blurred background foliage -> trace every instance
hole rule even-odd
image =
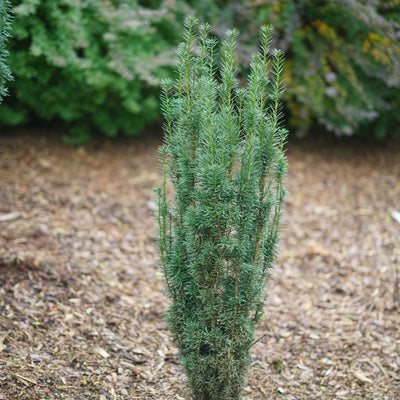
[[[0,123],[4,125],[30,124],[45,121],[60,124],[70,132],[67,138],[70,142],[83,142],[94,132],[101,132],[108,136],[138,134],[147,125],[159,117],[159,81],[172,72],[175,48],[180,39],[185,14],[195,14],[200,20],[211,22],[217,37],[222,38],[226,30],[235,27],[241,32],[239,47],[240,66],[244,71],[249,65],[249,56],[253,51],[260,25],[272,23],[277,31],[275,45],[286,50],[286,92],[285,105],[290,130],[302,136],[312,130],[333,132],[337,135],[373,135],[380,137],[400,135],[400,0],[337,0],[333,1],[281,0],[202,0],[60,0],[54,3],[42,0],[15,0],[14,5],[13,37],[10,42],[9,65],[16,79],[9,84],[10,96],[5,99],[0,110]]]
[[[0,122],[6,125],[18,125],[49,121],[63,124],[70,133],[66,138],[69,142],[82,142],[88,139],[91,133],[99,131],[111,137],[121,133],[127,135],[136,135],[159,115],[159,84],[161,79],[168,76],[173,60],[173,56],[187,8],[182,1],[144,1],[146,7],[136,0],[64,0],[56,1],[34,0],[18,0],[13,2],[14,7],[13,36],[11,41],[9,63],[15,79],[10,88],[10,95],[1,107]]]
[[[11,3],[7,0],[0,0],[0,104],[4,96],[7,95],[7,83],[12,80],[12,77],[10,69],[8,65],[8,57],[9,53],[7,49],[7,42],[11,35]]]
[[[372,133],[379,137],[400,133],[400,9],[398,0],[370,1],[347,0],[325,1],[285,1],[260,4],[259,19],[263,19],[269,16],[271,23],[276,24],[280,32],[280,43],[288,51],[288,84],[290,88],[287,98],[287,104],[291,114],[291,123],[301,130],[308,130],[315,122],[338,135],[346,135]]]

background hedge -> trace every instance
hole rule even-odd
[[[85,141],[92,132],[99,131],[108,136],[114,136],[120,133],[127,135],[136,135],[159,115],[159,79],[169,76],[173,52],[181,32],[180,28],[185,15],[185,4],[179,1],[143,2],[150,6],[144,7],[136,0],[115,1],[105,0],[62,0],[56,1],[34,0],[14,1],[13,38],[11,42],[9,63],[15,77],[10,96],[2,107],[0,119],[2,124],[16,125],[42,121],[60,121],[68,127],[70,141]]]
[[[372,133],[379,137],[400,133],[400,0],[366,1],[351,0],[313,1],[299,0],[301,1],[284,1],[262,2],[256,9],[257,20],[268,19],[280,29],[280,43],[287,49],[289,62],[287,73],[290,89],[287,93],[287,105],[291,114],[291,124],[304,132],[317,123],[338,135],[346,135]]]
[[[11,18],[10,11],[11,5],[8,0],[0,0],[0,102],[1,104],[3,97],[8,93],[7,86],[8,81],[12,80],[11,72],[8,65],[7,60],[9,53],[7,49],[7,42],[10,37],[11,27]]]
[[[62,0],[55,2],[40,0],[16,0],[14,4],[13,38],[10,42],[9,65],[16,79],[9,85],[10,93],[1,106],[0,125],[16,125],[47,121],[61,123],[70,133],[69,140],[82,141],[98,130],[108,136],[137,134],[148,124],[159,116],[159,81],[170,74],[174,62],[173,54],[183,28],[185,14],[196,14],[200,20],[212,22],[215,35],[220,38],[228,28],[236,27],[241,31],[239,53],[243,70],[247,68],[259,26],[271,22],[278,31],[276,46],[286,49],[286,80],[287,88],[285,102],[291,130],[303,135],[311,129],[328,130],[338,135],[373,134],[378,137],[400,134],[400,0],[337,0],[333,1],[291,0],[216,0],[163,0],[146,1],[130,0]]]

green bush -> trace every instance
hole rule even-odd
[[[303,131],[308,130],[315,122],[338,135],[364,134],[372,132],[378,137],[400,133],[400,12],[400,1],[375,1],[343,0],[323,2],[317,1],[286,1],[263,2],[254,8],[259,22],[269,21],[277,26],[280,33],[280,45],[287,49],[287,82],[289,89],[286,96],[287,104],[291,114],[291,124]]]
[[[271,28],[262,28],[260,52],[253,56],[246,86],[240,89],[234,59],[236,44],[234,31],[229,31],[218,53],[216,39],[208,37],[208,25],[201,26],[197,32],[195,19],[190,19],[185,32],[185,42],[178,48],[179,66],[175,81],[163,81],[162,107],[165,118],[165,146],[160,149],[164,164],[164,181],[158,192],[158,210],[161,262],[170,299],[168,320],[195,400],[238,400],[244,386],[254,339],[254,329],[262,314],[265,296],[264,289],[276,251],[280,218],[284,196],[283,179],[286,169],[286,163],[283,148],[287,132],[279,127],[282,66],[282,53],[278,51],[269,52]],[[168,201],[168,186],[172,182],[174,197]]]
[[[10,37],[11,27],[10,4],[8,0],[0,0],[0,104],[4,96],[7,95],[7,88],[6,86],[7,82],[12,80],[11,72],[7,64],[7,58],[9,54],[6,48],[7,41]]]
[[[339,135],[363,134],[373,132],[378,137],[399,134],[400,130],[400,32],[400,2],[396,0],[342,0],[325,2],[300,0],[203,0],[152,0],[63,0],[51,2],[42,0],[14,0],[13,38],[10,42],[10,54],[8,62],[16,81],[8,83],[10,94],[4,101],[0,118],[0,125],[28,124],[38,120],[60,122],[76,135],[75,140],[84,140],[94,131],[100,131],[111,137],[119,134],[134,135],[159,116],[159,82],[170,73],[173,62],[172,55],[185,14],[193,9],[201,21],[211,21],[214,35],[221,38],[229,26],[237,28],[241,33],[237,48],[241,73],[248,71],[252,46],[256,39],[257,27],[269,22],[278,28],[277,45],[287,52],[286,82],[288,87],[284,98],[291,127],[301,134],[321,126]],[[0,42],[3,52],[0,58],[0,65],[4,68],[4,42]],[[11,77],[3,68],[3,76],[0,86],[4,90],[4,76]]]
[[[302,135],[313,128],[322,127],[339,135],[363,134],[372,132],[378,137],[400,134],[400,2],[396,0],[340,0],[334,1],[298,0],[246,0],[234,1],[224,0],[197,2],[189,0],[203,18],[211,21],[213,25],[222,27],[227,23],[239,28],[243,34],[239,49],[244,61],[249,53],[248,48],[254,41],[255,27],[266,23],[274,24],[278,30],[277,45],[286,51],[286,81],[288,88],[284,99],[290,116],[289,125]],[[220,35],[220,27],[214,32]]]
[[[88,138],[92,132],[97,130],[111,137],[119,134],[134,135],[141,131],[145,125],[153,121],[159,114],[159,81],[169,74],[173,60],[173,49],[177,40],[177,28],[183,21],[185,9],[181,1],[167,1],[141,2],[134,0],[65,0],[55,1],[33,0],[19,0],[14,3],[15,22],[9,62],[16,79],[10,88],[12,94],[4,104],[0,118],[0,124],[26,124],[36,120],[62,121],[75,136],[70,140],[82,141]],[[148,3],[145,8],[141,3]]]

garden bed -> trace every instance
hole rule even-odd
[[[163,316],[167,306],[161,275],[157,265],[157,247],[154,238],[156,224],[151,212],[152,187],[158,182],[157,151],[161,139],[155,133],[141,139],[113,141],[98,140],[84,147],[73,148],[63,145],[56,135],[12,131],[0,139],[0,399],[188,399],[183,374]],[[400,211],[400,142],[394,140],[372,145],[358,140],[340,141],[328,138],[300,141],[291,138],[288,153],[289,167],[288,182],[290,195],[286,207],[284,235],[278,262],[269,285],[269,300],[265,307],[265,318],[258,328],[248,385],[245,391],[245,399],[400,399],[400,318],[399,279],[400,257],[400,224],[390,217],[392,210]]]

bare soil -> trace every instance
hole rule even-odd
[[[153,186],[158,183],[157,148],[161,140],[157,134],[134,140],[99,141],[74,149],[62,144],[57,135],[28,131],[11,131],[0,139],[0,399],[111,399],[189,399],[185,378],[163,317],[167,306],[161,275],[157,265],[157,247],[154,240],[155,222],[150,210]],[[268,287],[269,299],[265,306],[265,319],[259,326],[245,399],[389,399],[400,399],[400,225],[390,214],[400,210],[400,140],[372,143],[354,139],[343,141],[321,137],[302,141],[290,139],[288,154],[290,169],[288,180],[290,194],[286,207],[286,221],[279,259]]]

